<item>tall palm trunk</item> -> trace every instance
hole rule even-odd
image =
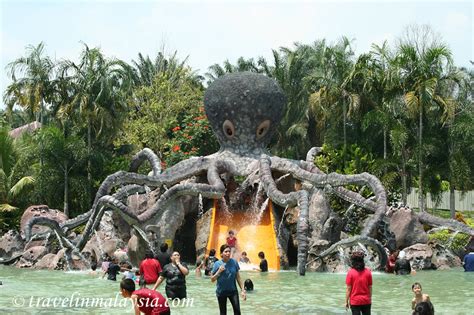
[[[386,160],[387,158],[387,130],[385,126],[383,128],[383,159]]]
[[[63,208],[64,214],[68,217],[69,217],[69,213],[68,196],[68,166],[66,161],[65,160],[63,168],[64,174],[64,210]]]
[[[455,209],[455,190],[452,184],[450,186],[450,201],[449,199],[450,207],[450,215],[452,219],[455,219],[456,210]]]
[[[419,196],[419,208],[421,212],[425,211],[424,197],[423,190],[423,170],[422,151],[423,153],[422,146],[422,130],[423,126],[422,119],[422,110],[420,107],[419,120],[419,164],[419,186],[418,184],[419,192],[418,190]]]
[[[89,117],[89,120],[87,132],[87,137],[88,155],[87,170],[88,186],[88,190],[87,188],[89,202],[91,201],[92,191],[92,177],[91,173],[92,167],[91,162],[92,142],[92,133],[91,120]]]
[[[401,178],[402,190],[402,199],[403,205],[407,205],[407,197],[408,193],[407,182],[407,174],[406,167],[407,163],[405,147],[404,146],[400,149],[402,150],[401,154],[402,164]]]
[[[346,103],[343,99],[343,165],[345,169],[346,160],[347,148],[347,133],[346,128],[347,112]]]

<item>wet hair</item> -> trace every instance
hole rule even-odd
[[[231,247],[226,244],[222,245],[221,244],[220,250],[220,254],[221,254],[228,248],[229,248]]]
[[[412,289],[413,290],[415,286],[419,286],[421,290],[422,288],[422,287],[420,283],[416,282],[414,284],[413,282]]]
[[[97,268],[97,264],[96,263],[92,263],[91,266],[91,270],[95,271]]]
[[[251,279],[246,279],[244,282],[244,289],[247,291],[253,291],[254,289],[254,285]]]
[[[261,251],[258,253],[258,257],[262,259],[266,258],[265,257],[265,255],[263,251]]]
[[[216,250],[215,249],[211,249],[209,253],[209,256],[215,256],[216,252]]]
[[[135,291],[135,282],[131,279],[127,278],[127,279],[122,280],[120,284],[120,288],[131,293],[134,291]]]
[[[145,253],[145,258],[154,258],[153,252],[151,250],[147,250]]]
[[[352,253],[351,258],[351,264],[352,268],[356,269],[357,271],[361,271],[365,269],[364,254],[364,253],[360,251],[356,251]]]
[[[168,244],[166,243],[162,243],[160,246],[160,251],[164,253],[165,252],[168,250]]]
[[[244,250],[241,254],[246,256],[247,254]]]
[[[425,302],[421,302],[416,304],[415,309],[412,314],[415,315],[434,315],[434,308],[431,302],[427,301]]]

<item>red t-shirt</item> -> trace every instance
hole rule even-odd
[[[140,274],[145,280],[147,284],[151,284],[156,282],[162,270],[160,263],[155,259],[151,258],[147,258],[141,262],[140,267]]]
[[[154,314],[152,315],[160,314],[163,312],[169,311],[169,307],[166,299],[163,295],[156,291],[147,288],[143,288],[133,292],[132,295],[138,295],[137,301],[138,307],[139,305],[139,310],[147,315]]]
[[[236,247],[236,243],[237,239],[235,237],[229,238],[231,237],[227,237],[227,245],[230,247],[234,247],[234,248]]]
[[[372,285],[372,275],[370,269],[366,268],[362,271],[358,271],[355,269],[351,268],[348,273],[346,277],[346,285],[353,287],[350,294],[350,305],[364,305],[371,304],[371,299],[370,288]]]

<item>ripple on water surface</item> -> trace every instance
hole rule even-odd
[[[89,314],[132,314],[131,307],[119,294],[119,283],[99,278],[101,275],[92,276],[85,272],[68,272],[21,269],[0,265],[0,281],[4,282],[0,287],[0,314],[62,314],[66,313]],[[248,301],[241,301],[242,314],[345,314],[344,304],[345,290],[345,274],[333,274],[307,273],[305,277],[298,276],[295,271],[261,273],[250,271],[242,271],[242,279],[251,278],[255,286],[255,291],[248,294]],[[474,273],[465,273],[459,268],[445,271],[420,271],[414,276],[395,276],[377,272],[373,274],[374,283],[373,290],[373,314],[410,314],[411,300],[413,296],[411,286],[413,282],[420,282],[423,286],[423,291],[431,296],[437,314],[473,314],[474,288]],[[188,297],[193,298],[193,305],[172,307],[172,314],[218,314],[218,307],[215,295],[215,286],[208,277],[196,278],[192,269],[187,279]],[[77,298],[84,299],[101,298],[106,307],[74,307]],[[54,299],[63,303],[64,307],[52,307]],[[227,309],[231,315],[230,303]],[[160,287],[160,292],[164,292],[164,287]],[[73,299],[72,303],[64,300]]]

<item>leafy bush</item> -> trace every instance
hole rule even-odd
[[[462,233],[452,233],[447,229],[443,229],[445,230],[438,231],[429,235],[429,241],[435,241],[440,244],[451,250],[456,251],[464,249],[469,242],[470,236],[466,234]]]

